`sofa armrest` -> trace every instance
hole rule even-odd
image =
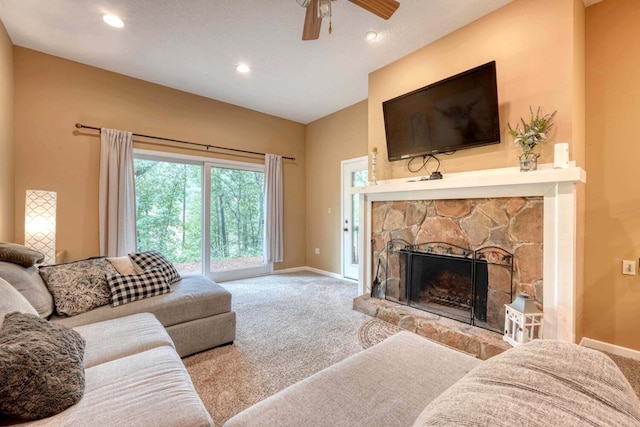
[[[483,363],[428,405],[413,426],[448,426],[471,425],[512,426],[516,425],[539,426],[613,425],[620,426],[640,426],[640,402],[626,379],[612,360],[603,353],[567,342],[548,340],[537,340],[522,346],[511,349]]]

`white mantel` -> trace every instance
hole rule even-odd
[[[544,200],[543,272],[544,338],[575,342],[576,332],[576,271],[577,267],[576,234],[577,213],[576,188],[579,183],[586,183],[586,172],[571,162],[570,167],[565,169],[553,169],[551,164],[539,165],[538,171],[520,172],[518,167],[445,174],[443,180],[419,181],[419,177],[379,181],[377,185],[371,185],[355,189],[360,195],[360,264],[359,295],[369,293],[372,280],[371,240],[371,225],[372,201],[459,199],[534,196],[542,196]]]

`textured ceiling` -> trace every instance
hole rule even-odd
[[[390,20],[385,21],[346,0],[333,1],[333,34],[327,34],[328,19],[324,19],[319,40],[302,42],[301,37],[305,10],[292,0],[0,0],[0,16],[14,44],[86,64],[303,123],[318,119],[367,98],[367,74],[392,62],[508,3],[513,0],[400,0],[400,7]],[[125,28],[114,29],[104,24],[100,16],[105,13],[115,13],[125,21]],[[253,70],[248,74],[240,74],[234,68],[240,61],[249,64]],[[372,42],[366,42],[363,35],[370,30],[378,31],[380,37]]]

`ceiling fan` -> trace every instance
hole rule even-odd
[[[331,2],[336,0],[296,0],[299,4],[307,9],[303,29],[302,40],[314,40],[318,39],[323,18],[327,17],[331,18]],[[386,20],[390,18],[399,6],[399,2],[395,0],[349,0],[349,1]],[[329,34],[333,30],[329,24]]]

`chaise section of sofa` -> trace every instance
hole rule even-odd
[[[74,327],[143,312],[153,313],[166,329],[181,357],[221,345],[233,342],[235,338],[236,317],[231,305],[232,296],[226,289],[200,274],[185,274],[180,281],[171,286],[172,292],[136,301],[116,307],[105,305],[77,315],[68,317],[52,316],[51,321],[60,323],[66,326]]]

